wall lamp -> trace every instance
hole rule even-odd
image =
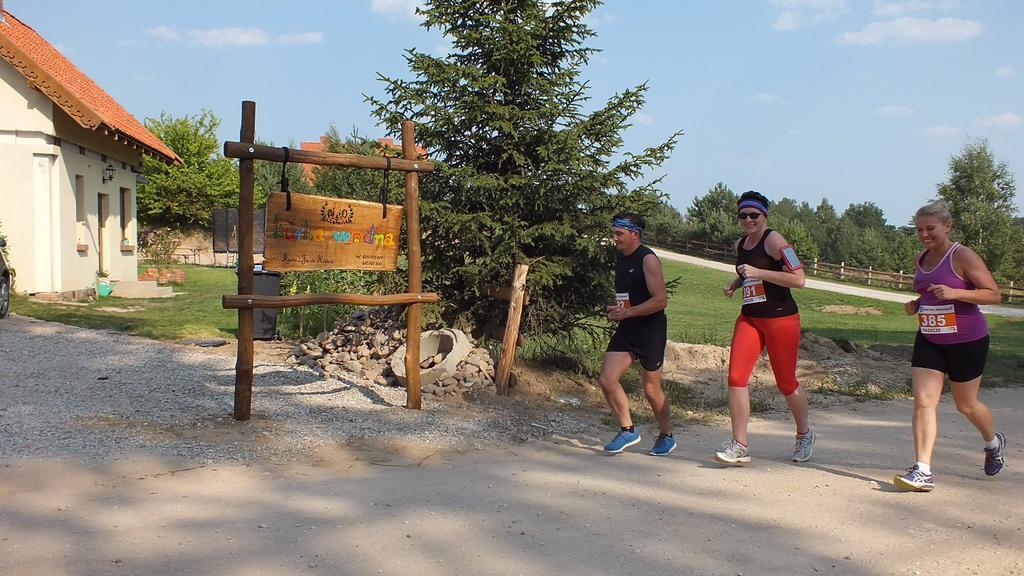
[[[115,174],[115,170],[112,164],[108,164],[104,169],[102,178],[102,182],[106,183],[114,179]]]

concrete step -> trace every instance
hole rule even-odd
[[[119,281],[114,283],[112,295],[117,297],[138,299],[147,298],[164,298],[173,297],[174,293],[171,287],[162,287],[158,286],[156,281]]]

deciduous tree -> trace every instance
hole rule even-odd
[[[238,206],[238,172],[235,162],[222,156],[219,151],[219,143],[216,132],[221,122],[210,110],[203,110],[196,115],[177,118],[163,112],[159,119],[148,118],[144,121],[147,128],[167,144],[184,162],[179,165],[169,165],[148,156],[143,158],[147,182],[138,187],[138,213],[140,221],[145,224],[169,225],[175,227],[190,226],[209,227],[212,221],[212,209],[217,206]]]

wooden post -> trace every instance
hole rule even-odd
[[[902,291],[903,279],[903,271],[902,268],[899,272],[897,288]]]
[[[815,257],[813,261],[812,271],[812,275],[817,275],[818,267],[818,257]]]
[[[872,266],[869,265],[869,267],[867,271],[867,285],[871,286],[872,276]]]
[[[239,201],[238,249],[239,253],[238,282],[238,295],[252,295],[254,290],[253,259],[254,164],[252,160],[242,160],[239,163],[240,188]],[[237,354],[233,417],[237,420],[248,420],[251,415],[251,403],[253,376],[254,338],[254,309],[238,309]],[[240,134],[240,142],[251,144],[255,141],[255,121],[256,103],[252,101],[243,101]]]
[[[1010,280],[1012,281],[1009,281],[1009,290],[1007,293],[1007,303],[1013,303],[1014,281]]]
[[[844,279],[844,272],[845,262],[841,262],[840,264],[839,273],[839,279],[842,280]]]
[[[405,172],[405,207],[408,255],[408,292],[422,292],[422,277],[418,198],[419,189],[418,172]],[[405,361],[407,378],[407,409],[421,409],[420,353],[422,304],[410,304],[407,309],[407,344]],[[404,121],[401,128],[403,157],[407,160],[417,160],[417,154],[414,133],[414,122]]]
[[[496,386],[497,395],[507,395],[511,370],[516,354],[516,345],[518,340],[520,323],[523,307],[526,279],[529,265],[517,264],[514,269],[511,294],[509,301],[509,308],[501,350],[501,354],[495,378]]]

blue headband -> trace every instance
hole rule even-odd
[[[617,218],[612,221],[612,226],[615,227],[633,231],[638,233],[642,233],[643,229],[639,226],[630,220],[623,218]]]
[[[757,209],[766,215],[768,214],[768,208],[763,204],[755,200],[749,199],[740,202],[738,206],[739,209],[750,207]]]

